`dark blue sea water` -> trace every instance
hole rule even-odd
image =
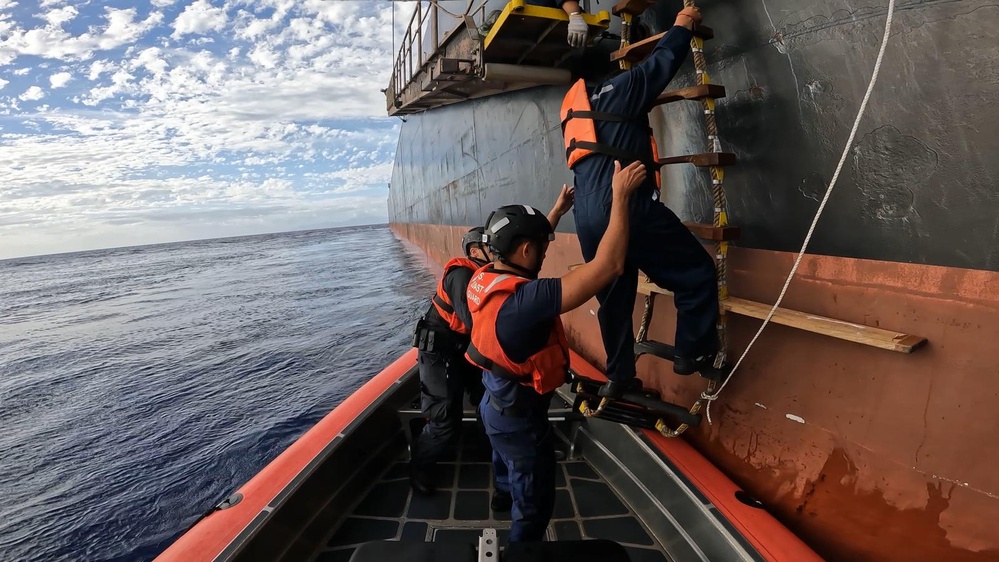
[[[385,227],[361,227],[192,242],[0,261],[0,560],[151,560],[201,514],[245,481],[380,369],[408,348],[412,327],[435,281]]]

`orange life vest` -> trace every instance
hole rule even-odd
[[[468,335],[470,332],[470,327],[465,326],[454,310],[450,297],[445,290],[444,281],[447,276],[453,268],[462,267],[467,268],[474,272],[481,266],[470,259],[458,257],[460,258],[454,258],[445,264],[444,272],[438,284],[436,292],[432,299],[432,303],[440,316],[448,325],[451,330],[459,334]]]
[[[563,100],[561,108],[561,123],[566,152],[567,165],[571,170],[581,160],[595,153],[601,153],[621,161],[623,166],[642,159],[641,155],[598,142],[595,125],[595,121],[629,122],[634,120],[616,114],[592,111],[584,80],[580,79],[569,90]],[[649,132],[653,162],[646,162],[647,167],[655,170],[657,188],[661,187],[661,178],[658,163],[659,158],[657,144],[651,128]]]
[[[502,305],[518,288],[530,280],[515,274],[495,271],[488,265],[476,271],[468,287],[467,298],[473,321],[471,341],[465,356],[472,363],[502,378],[511,379],[531,388],[540,394],[549,393],[565,383],[569,365],[568,344],[560,318],[556,317],[553,328],[544,347],[522,363],[516,363],[507,356],[499,342],[496,330],[497,318]]]

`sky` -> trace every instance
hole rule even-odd
[[[388,2],[325,0],[0,0],[0,258],[213,237],[385,222],[387,190],[400,120],[387,117],[384,96],[393,57],[392,5]],[[401,30],[414,3],[396,4],[395,25]]]

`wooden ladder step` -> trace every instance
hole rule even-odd
[[[640,425],[644,421],[650,422],[653,427],[657,417],[665,417],[695,426],[700,423],[700,415],[689,413],[689,408],[663,401],[659,395],[644,390],[625,390],[620,399],[610,399],[602,414],[596,417],[631,425]],[[603,382],[576,376],[573,380],[572,388],[576,395],[574,406],[578,408],[582,400],[586,400],[594,408],[603,400],[599,395],[599,390]],[[651,415],[651,419],[646,418]]]
[[[622,14],[630,14],[636,16],[640,15],[647,9],[655,4],[657,0],[620,0],[612,9],[612,14],[619,16]]]
[[[739,226],[731,226],[717,227],[712,224],[688,222],[684,222],[685,226],[698,238],[703,240],[718,241],[730,241],[737,240],[740,236],[741,232]]]
[[[873,347],[901,353],[911,353],[927,343],[927,338],[839,320],[784,308],[778,308],[771,320],[772,323],[788,326],[805,331]],[[735,297],[730,297],[720,302],[722,307],[726,312],[764,320],[773,306]],[[648,281],[641,274],[638,285],[638,293],[647,295],[652,293],[668,295],[672,293]]]
[[[689,100],[715,99],[725,97],[726,93],[724,86],[715,84],[705,84],[667,92],[660,95],[654,103],[654,106],[666,104],[678,101]]]
[[[652,51],[658,42],[667,32],[663,32],[613,52],[610,57],[611,62],[622,60],[629,62],[636,63],[646,58]],[[713,38],[713,30],[705,26],[699,26],[694,31],[694,35],[705,40]]]
[[[636,342],[634,345],[634,352],[636,356],[648,354],[670,361],[673,361],[675,357],[675,348],[668,344],[652,340],[648,340],[643,342]]]
[[[674,156],[665,158],[659,160],[658,164],[663,165],[667,165],[683,163],[689,163],[699,167],[726,166],[730,166],[736,164],[736,156],[732,153],[709,152],[707,153]]]

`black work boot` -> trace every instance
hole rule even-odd
[[[712,369],[715,358],[715,354],[712,353],[692,359],[685,358],[678,355],[674,356],[673,367],[674,373],[685,376],[708,369]]]
[[[411,469],[409,478],[410,480],[411,487],[417,492],[424,495],[432,495],[436,490],[436,486],[427,471],[418,469]]]
[[[497,488],[494,491],[491,498],[490,506],[494,512],[508,512],[512,507],[512,497],[510,493],[501,490]]]
[[[642,389],[642,381],[636,377],[624,382],[610,380],[601,387],[598,392],[599,396],[612,399],[620,399],[626,391],[637,391]]]

